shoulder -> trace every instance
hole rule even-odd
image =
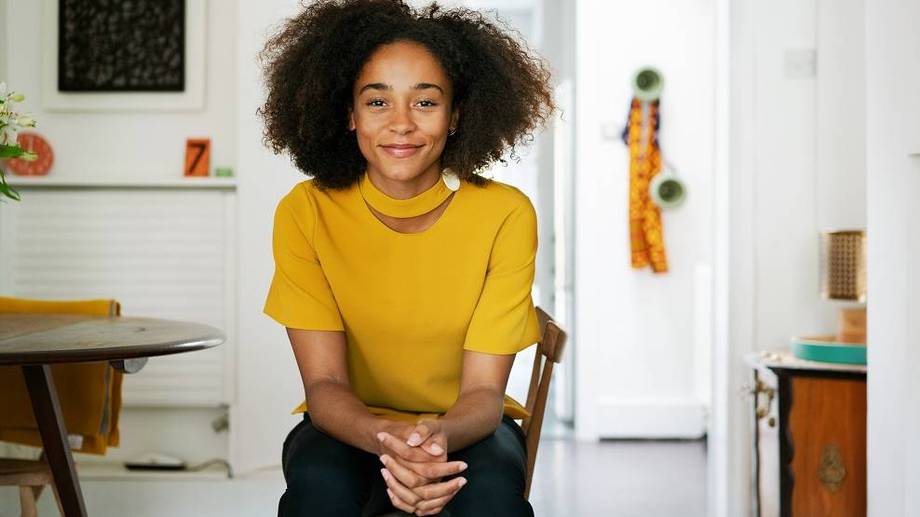
[[[323,211],[323,206],[340,203],[348,193],[348,189],[321,189],[311,178],[299,182],[292,187],[287,194],[282,197],[277,208],[291,211],[299,218],[317,218]]]
[[[324,211],[322,207],[330,202],[334,202],[337,197],[343,195],[339,192],[320,189],[311,178],[299,182],[293,186],[278,202],[275,213],[275,228],[279,231],[297,231],[312,240],[317,221],[322,218]]]
[[[306,204],[315,205],[331,199],[335,199],[344,194],[344,190],[322,189],[315,183],[313,179],[308,179],[299,182],[293,186],[285,196],[281,200],[280,204],[292,207],[302,206]]]
[[[530,198],[524,192],[512,185],[496,180],[491,180],[483,186],[468,183],[467,187],[474,192],[472,205],[479,214],[490,214],[503,220],[513,215],[517,217],[535,218],[535,210]]]

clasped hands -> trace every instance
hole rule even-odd
[[[411,514],[421,516],[438,514],[466,483],[466,478],[456,477],[446,481],[441,481],[444,477],[462,472],[468,466],[462,461],[447,462],[448,438],[440,422],[433,420],[424,420],[416,424],[397,422],[388,423],[384,430],[376,434],[379,444],[379,457],[384,466],[381,473],[387,485],[387,492],[394,507]]]

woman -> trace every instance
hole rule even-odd
[[[373,516],[396,508],[415,515],[510,516],[534,515],[523,494],[526,456],[521,428],[513,420],[527,415],[523,407],[504,393],[515,353],[539,340],[539,329],[531,296],[537,240],[536,217],[531,201],[516,188],[476,174],[528,138],[554,110],[547,68],[518,42],[474,11],[430,6],[418,12],[397,0],[317,1],[289,21],[268,42],[262,55],[269,95],[260,112],[266,123],[266,141],[276,153],[288,152],[299,169],[313,178],[299,183],[279,202],[274,219],[273,251],[276,268],[263,311],[287,329],[305,389],[304,418],[286,438],[281,456],[287,488],[279,503],[279,516]]]

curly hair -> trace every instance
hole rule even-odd
[[[488,21],[482,13],[464,8],[444,9],[435,2],[417,11],[400,0],[319,0],[304,6],[303,12],[288,20],[268,40],[259,57],[269,95],[257,112],[265,121],[264,143],[277,154],[288,152],[294,165],[323,188],[343,189],[358,181],[367,165],[354,135],[347,127],[353,84],[366,61],[379,46],[398,41],[412,41],[423,45],[440,61],[454,88],[453,102],[462,114],[455,134],[447,142],[441,156],[442,167],[451,167],[461,177],[480,186],[490,181],[478,173],[496,160],[503,163],[506,150],[516,160],[515,146],[533,141],[533,130],[543,126],[555,109],[548,67],[542,59],[532,54],[516,33],[500,22]]]

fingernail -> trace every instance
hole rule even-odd
[[[394,498],[394,495],[391,489],[387,488],[386,490],[388,494],[391,499]]]
[[[460,480],[458,483],[460,487],[464,486],[467,482],[468,481],[464,478],[460,478]]]
[[[387,470],[388,469],[381,469],[381,473],[383,477],[386,481],[389,481],[389,476],[390,476]]]
[[[467,469],[468,465],[465,463],[461,463],[459,467],[458,472],[461,472]]]
[[[387,455],[383,455],[379,458],[382,464],[386,465],[389,458]]]
[[[383,432],[379,432],[376,436],[379,441],[384,441],[385,437],[385,433]]]
[[[430,448],[431,452],[436,455],[439,455],[443,453],[443,449],[437,444],[432,444]]]
[[[412,433],[409,437],[407,441],[407,444],[411,446],[415,446],[419,444],[421,442],[421,438],[419,434],[417,433]]]

